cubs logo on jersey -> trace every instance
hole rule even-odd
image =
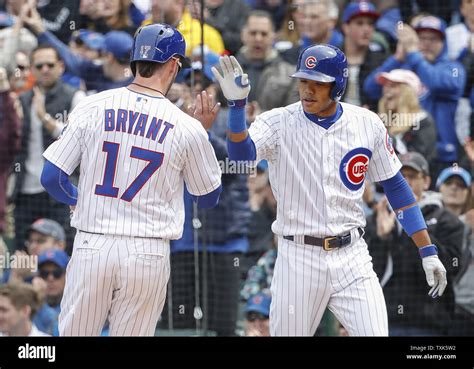
[[[373,153],[368,149],[360,147],[352,150],[347,153],[343,158],[340,164],[339,170],[341,179],[345,186],[351,190],[355,191],[360,189],[363,185],[368,168],[370,159]]]
[[[386,132],[385,143],[386,147],[389,153],[392,154],[394,153],[393,142],[392,138],[389,136],[388,131]]]

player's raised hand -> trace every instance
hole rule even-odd
[[[189,108],[189,114],[199,121],[200,121],[205,130],[207,131],[211,128],[214,121],[220,108],[220,103],[214,103],[214,98],[205,91],[202,91],[196,98],[196,103]]]
[[[422,258],[422,262],[423,268],[425,272],[428,285],[432,287],[429,292],[429,296],[435,298],[442,295],[447,285],[446,269],[436,254]]]
[[[246,99],[251,89],[247,74],[243,72],[242,68],[234,56],[221,56],[219,61],[222,72],[222,74],[214,67],[212,67],[212,71],[221,88],[223,93],[227,100],[231,101],[242,100]]]

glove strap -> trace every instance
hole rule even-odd
[[[419,248],[419,253],[422,259],[423,258],[430,256],[437,255],[438,253],[437,247],[434,245],[430,245],[426,246]]]
[[[245,107],[245,106],[247,102],[247,98],[239,100],[228,100],[228,106],[231,107],[235,107],[240,108]]]

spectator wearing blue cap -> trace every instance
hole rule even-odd
[[[47,333],[53,335],[60,311],[60,305],[64,290],[65,284],[65,274],[67,265],[69,261],[69,257],[64,251],[56,249],[47,249],[40,254],[38,258],[38,276],[45,282],[41,284],[41,292],[45,297],[45,303],[41,306],[33,320],[34,324],[42,331]]]
[[[70,40],[69,45],[72,50],[80,56],[86,59],[91,60],[99,59],[101,51],[104,49],[104,36],[103,34],[85,29],[81,29],[73,33]]]
[[[433,116],[438,133],[437,140],[437,156],[433,175],[436,176],[440,170],[459,160],[463,153],[460,148],[456,133],[454,117],[458,101],[464,90],[466,77],[464,67],[458,62],[449,60],[445,38],[446,23],[441,19],[433,16],[423,16],[416,21],[413,28],[408,25],[404,25],[398,29],[398,41],[396,53],[385,61],[382,66],[373,71],[364,82],[364,91],[371,98],[380,98],[382,90],[376,79],[379,73],[388,72],[394,69],[407,69],[416,73],[427,90],[420,98],[420,102],[423,108]]]
[[[249,299],[245,308],[245,336],[257,336],[266,337],[270,336],[269,325],[269,316],[270,312],[271,298],[269,294],[263,293],[258,293]]]
[[[462,167],[456,165],[444,169],[440,174],[436,182],[436,186],[442,196],[444,205],[445,207],[456,215],[460,216],[470,209],[469,195],[470,196],[472,180],[470,173]]]
[[[104,37],[104,41],[102,55],[100,62],[88,60],[75,54],[68,46],[59,40],[50,32],[45,30],[44,26],[38,13],[33,10],[29,17],[25,17],[25,23],[28,24],[38,37],[39,42],[49,44],[56,49],[64,61],[67,71],[75,75],[81,77],[85,82],[88,93],[99,92],[109,89],[121,87],[128,85],[133,79],[129,65],[130,59],[130,53],[134,39],[127,33],[122,31],[110,31]]]
[[[472,178],[469,172],[463,168],[458,166],[454,166],[445,169],[441,172],[437,180],[437,186],[442,196],[445,207],[459,217],[459,218],[465,225],[465,229],[462,255],[461,260],[462,268],[453,283],[455,296],[455,312],[450,334],[458,336],[474,336],[474,265],[473,261],[474,249],[474,211],[471,207],[470,201],[471,193]]]
[[[376,110],[377,103],[377,99],[371,99],[363,92],[363,83],[367,76],[375,69],[381,65],[388,55],[380,44],[373,41],[375,26],[375,21],[378,19],[379,15],[374,5],[369,2],[363,1],[361,2],[352,2],[348,4],[343,13],[342,21],[343,19],[342,30],[344,34],[343,50],[347,58],[349,70],[349,77],[346,89],[342,99],[345,102],[360,106],[365,106],[371,110]]]
[[[85,29],[81,29],[73,33],[69,42],[69,47],[74,53],[87,60],[94,61],[98,60],[104,47],[104,36],[99,33]],[[68,71],[65,71],[61,79],[75,88],[79,88],[85,90],[86,88],[84,81],[79,76],[75,75]]]

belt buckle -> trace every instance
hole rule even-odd
[[[327,237],[323,239],[323,249],[326,251],[330,251],[334,249],[336,248],[330,246],[329,243],[331,241],[338,238],[339,237]]]

